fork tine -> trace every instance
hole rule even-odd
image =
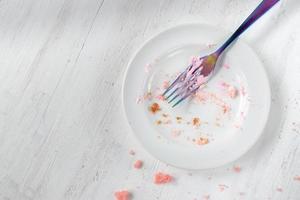
[[[162,95],[163,96],[165,96],[167,93],[169,91],[174,87],[182,74],[181,75],[177,77],[175,81],[173,81],[173,83],[166,89]]]
[[[166,97],[165,100],[168,100],[174,93],[175,95],[175,93],[178,89],[177,87],[173,92]]]
[[[172,106],[173,108],[188,97],[192,94],[197,90],[198,90],[200,86],[196,88],[191,91],[180,99]]]
[[[187,72],[187,70],[189,70],[190,69],[192,65],[190,65],[179,75],[178,75],[176,79],[175,78],[175,82],[174,80],[171,85],[166,89],[162,95],[163,96],[165,96],[167,93],[168,92],[175,86],[178,81],[182,76],[183,74]]]
[[[174,101],[179,95],[178,93],[177,95],[172,98],[168,103],[170,103]]]

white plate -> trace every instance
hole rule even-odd
[[[229,34],[207,25],[195,24],[188,24],[175,27],[159,34],[145,43],[131,61],[128,66],[123,86],[123,104],[128,121],[137,138],[150,153],[160,160],[177,167],[189,169],[203,169],[216,167],[235,160],[251,148],[258,139],[262,132],[268,116],[270,104],[270,92],[268,80],[262,64],[256,55],[246,44],[239,40],[221,57],[217,64],[218,69],[212,79],[196,98],[191,98],[173,109],[164,101],[158,99],[159,95],[163,90],[162,86],[164,81],[168,80],[172,81],[176,74],[185,69],[189,62],[191,56],[203,55],[215,48],[213,44],[218,44],[226,39]],[[237,97],[231,99],[227,94],[226,89],[219,87],[223,81],[237,89],[238,93]],[[159,103],[161,110],[155,114],[150,112],[149,107],[155,102]],[[191,121],[196,117],[200,119],[200,125],[195,127]],[[151,99],[140,98],[149,91],[152,92]],[[200,138],[208,139],[209,144],[199,144]],[[177,116],[183,118],[177,121]],[[229,110],[224,113],[224,108]],[[168,117],[162,115],[167,113]]]

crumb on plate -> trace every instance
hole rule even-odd
[[[182,120],[182,117],[177,116],[176,119],[177,120],[179,121]]]
[[[169,116],[168,115],[164,113],[161,115],[165,118]]]
[[[194,126],[199,127],[200,125],[200,118],[196,117],[195,116],[192,120],[193,127]]]
[[[165,173],[159,172],[155,174],[154,181],[155,184],[165,184],[171,182],[173,179],[174,178],[170,175]]]
[[[131,196],[130,192],[126,190],[120,190],[122,191],[118,191],[114,193],[115,199],[118,200],[129,200]]]
[[[209,143],[209,139],[207,138],[201,137],[197,139],[197,144],[200,145],[205,145]]]
[[[230,188],[226,185],[224,184],[220,184],[218,185],[219,187],[220,192],[223,192],[226,188]]]
[[[283,192],[283,189],[279,187],[278,187],[275,189],[279,192]]]
[[[153,103],[149,108],[150,112],[152,112],[154,114],[159,111],[161,110],[161,109],[158,103]]]
[[[224,65],[223,63],[223,67],[226,69],[229,69],[230,67],[230,65],[226,63]]]
[[[173,137],[177,137],[181,135],[182,131],[180,130],[172,130],[171,133],[172,138]]]
[[[140,160],[136,160],[134,164],[134,168],[138,169],[142,168],[143,164],[144,163]]]
[[[230,86],[228,89],[228,93],[229,97],[234,98],[236,98],[237,94],[238,96],[238,91],[234,86]]]
[[[156,99],[163,101],[165,100],[165,97],[162,95],[158,95],[157,94]]]
[[[224,114],[230,111],[230,106],[226,104],[224,104],[223,103],[222,108]]]
[[[163,89],[167,89],[170,85],[170,82],[168,81],[164,81],[163,84]]]
[[[162,121],[161,120],[157,120],[156,123],[158,125],[162,124]]]
[[[163,121],[163,124],[171,124],[172,122],[173,121],[169,119],[165,121]]]

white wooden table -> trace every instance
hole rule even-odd
[[[202,200],[208,194],[211,200],[233,200],[237,199],[256,200],[274,199],[279,200],[300,200],[300,181],[294,180],[295,176],[300,176],[300,15],[300,2],[296,0],[284,0],[243,35],[242,39],[249,43],[260,57],[265,65],[272,86],[272,105],[270,117],[264,136],[245,156],[235,162],[216,169],[191,172],[174,168],[156,160],[141,147],[132,134],[123,114],[121,103],[121,85],[126,66],[131,56],[143,42],[155,34],[170,27],[187,22],[197,22],[211,24],[229,31],[234,30],[261,0],[242,1],[237,0],[88,0],[0,0],[0,200],[58,200],[62,199],[103,200],[113,199],[113,192],[120,189],[127,189],[131,191],[135,200]],[[164,171],[173,175],[177,181],[171,184],[159,186],[152,183],[153,176],[156,171]],[[132,166],[135,159],[142,159],[145,166],[140,170],[136,170]],[[236,173],[231,169],[235,164],[242,167],[241,173]],[[129,155],[130,148],[136,151],[136,156]],[[220,191],[220,184],[226,185],[225,191]]]

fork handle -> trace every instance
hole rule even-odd
[[[263,0],[256,8],[247,18],[239,27],[230,37],[216,52],[217,55],[219,56],[234,40],[238,37],[249,27],[258,19],[263,15],[272,7],[278,2],[280,1],[278,0]]]

